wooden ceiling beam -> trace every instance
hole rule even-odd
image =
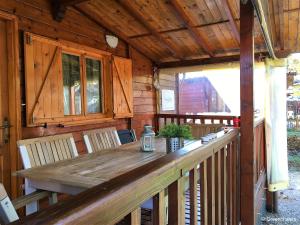
[[[230,25],[234,34],[235,37],[239,44],[240,42],[240,33],[237,25],[233,16],[233,12],[231,8],[228,0],[221,0],[223,6],[226,13],[228,20],[229,18]]]
[[[158,64],[158,59],[146,52],[142,50],[141,50],[140,46],[135,43],[130,39],[122,32],[118,29],[111,26],[104,20],[103,19],[99,20],[96,19],[77,6],[73,6],[76,10],[89,19],[99,26],[105,29],[116,36],[121,39],[132,47],[140,53],[151,60],[152,60],[153,63]]]
[[[151,35],[155,36],[164,47],[168,49],[168,50],[175,58],[182,59],[182,53],[175,44],[172,43],[165,38],[162,34],[157,31],[155,27],[154,27],[145,19],[141,13],[134,8],[132,0],[117,0],[117,1],[122,8],[126,10],[128,14],[130,14],[133,18],[144,26]]]
[[[53,19],[59,22],[61,22],[63,19],[65,15],[67,8],[67,7],[71,6],[85,2],[87,2],[90,0],[51,0],[52,11]]]
[[[60,4],[66,6],[71,6],[85,2],[91,1],[89,0],[59,0]]]
[[[266,45],[269,53],[272,58],[276,58],[275,52],[274,51],[274,47],[271,39],[271,35],[269,30],[271,25],[272,24],[267,24],[266,16],[268,15],[268,12],[265,12],[263,8],[263,6],[261,0],[251,0],[255,10],[263,35],[265,42]]]
[[[179,3],[178,0],[172,0],[168,1],[170,2],[174,12],[178,18],[182,20],[189,31],[195,40],[206,52],[209,56],[214,57],[214,55],[211,48],[205,39],[196,27],[196,23],[195,25],[194,23],[183,9]]]
[[[239,61],[239,55],[234,55],[232,56],[218,57],[201,59],[197,59],[178,61],[166,62],[158,64],[158,67],[161,68],[169,68],[184,67],[195,66],[209,64],[223,63],[230,62]]]
[[[165,62],[158,64],[158,68],[170,68],[183,67],[196,66],[210,64],[227,63],[232,62],[236,62],[240,60],[240,55],[238,54],[234,54],[236,55],[224,56],[217,57],[211,58],[195,59],[189,60],[177,61]],[[259,52],[255,53],[255,59],[258,61],[260,61],[268,56],[268,52],[266,51],[264,52]]]
[[[208,27],[216,25],[220,25],[225,23],[229,23],[229,20],[221,20],[216,22],[204,24],[195,26],[195,28],[199,28]],[[177,32],[189,30],[188,29],[187,27],[181,27],[179,28],[171,29],[158,32],[161,34]],[[132,39],[137,38],[146,37],[151,35],[151,33],[143,33],[145,34],[141,34],[128,37]],[[237,21],[239,21],[239,19],[234,20]]]

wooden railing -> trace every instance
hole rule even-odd
[[[266,188],[265,190],[266,184],[266,157],[265,126],[264,120],[263,118],[261,119],[257,119],[254,123],[254,148],[255,160],[254,164],[255,170],[254,176],[255,184],[255,207],[256,219],[260,221],[261,214],[261,210],[264,202],[266,198]]]
[[[229,126],[233,126],[233,119],[237,117],[236,116],[216,115],[196,115],[176,114],[157,114],[156,117],[156,127],[158,131],[160,127],[170,123],[183,124],[187,123],[198,124],[223,124]]]
[[[259,177],[264,173],[266,172],[265,151],[265,128],[264,119],[260,119],[254,122],[254,140],[255,156],[256,174],[255,180],[258,181]]]
[[[148,199],[153,198],[153,225],[165,225],[167,220],[170,225],[184,225],[186,212],[190,213],[189,223],[194,225],[198,223],[199,210],[201,217],[201,224],[211,225],[216,224],[238,224],[240,216],[239,189],[239,179],[240,167],[239,163],[238,130],[232,129],[221,137],[203,146],[199,141],[191,144],[176,152],[167,155],[159,159],[102,184],[81,193],[34,215],[26,217],[15,224],[103,224],[116,224],[125,217],[129,218],[131,224],[140,224],[141,215],[140,210],[141,204]],[[189,192],[190,207],[186,207],[186,197]],[[167,217],[165,204],[168,197]],[[200,189],[200,200],[198,203],[199,193]]]

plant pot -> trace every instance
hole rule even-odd
[[[174,152],[183,147],[184,147],[184,139],[182,138],[176,137],[178,138],[166,138],[166,145],[167,153],[169,153]]]

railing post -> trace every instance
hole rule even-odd
[[[221,201],[222,209],[221,216],[222,218],[221,225],[225,225],[227,224],[226,220],[227,222],[226,216],[227,218],[227,193],[227,178],[226,167],[227,169],[226,160],[226,145],[221,151],[221,159],[222,177],[221,188],[222,196]]]
[[[216,153],[215,158],[215,188],[216,192],[215,196],[216,214],[216,224],[221,225],[221,213],[222,209],[221,200],[222,196],[221,191],[221,184],[222,180],[221,173],[221,153],[222,149],[221,149]]]
[[[166,223],[166,218],[165,195],[164,190],[163,190],[157,194],[153,198],[153,225],[165,225]]]
[[[141,223],[141,209],[139,206],[137,209],[132,212],[131,211],[130,218],[130,224],[133,225],[140,225]]]
[[[198,210],[197,189],[198,178],[197,173],[197,167],[196,167],[192,169],[189,174],[189,182],[190,200],[190,225],[197,225],[198,223]]]
[[[207,182],[207,162],[205,159],[200,165],[200,202],[201,208],[200,206],[201,214],[201,224],[206,225],[208,225],[208,205]]]
[[[227,166],[227,223],[228,225],[232,225],[233,218],[232,213],[233,205],[233,201],[232,201],[234,193],[232,191],[233,182],[232,171],[232,143],[227,145],[227,160],[226,164]]]
[[[168,188],[168,224],[176,225],[180,225],[185,224],[185,203],[184,182],[184,177],[181,177],[176,181],[171,184]]]
[[[210,225],[214,225],[215,223],[215,158],[214,154],[209,158],[207,160],[207,180],[208,204],[208,224]]]

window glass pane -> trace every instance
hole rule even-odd
[[[77,115],[81,114],[81,89],[80,68],[80,57],[78,56],[63,53],[62,58],[63,75],[64,103],[64,114],[67,115]]]
[[[101,62],[98,60],[86,58],[86,64],[87,88],[86,93],[87,91],[87,105],[88,113],[98,113],[102,112],[101,83]]]

